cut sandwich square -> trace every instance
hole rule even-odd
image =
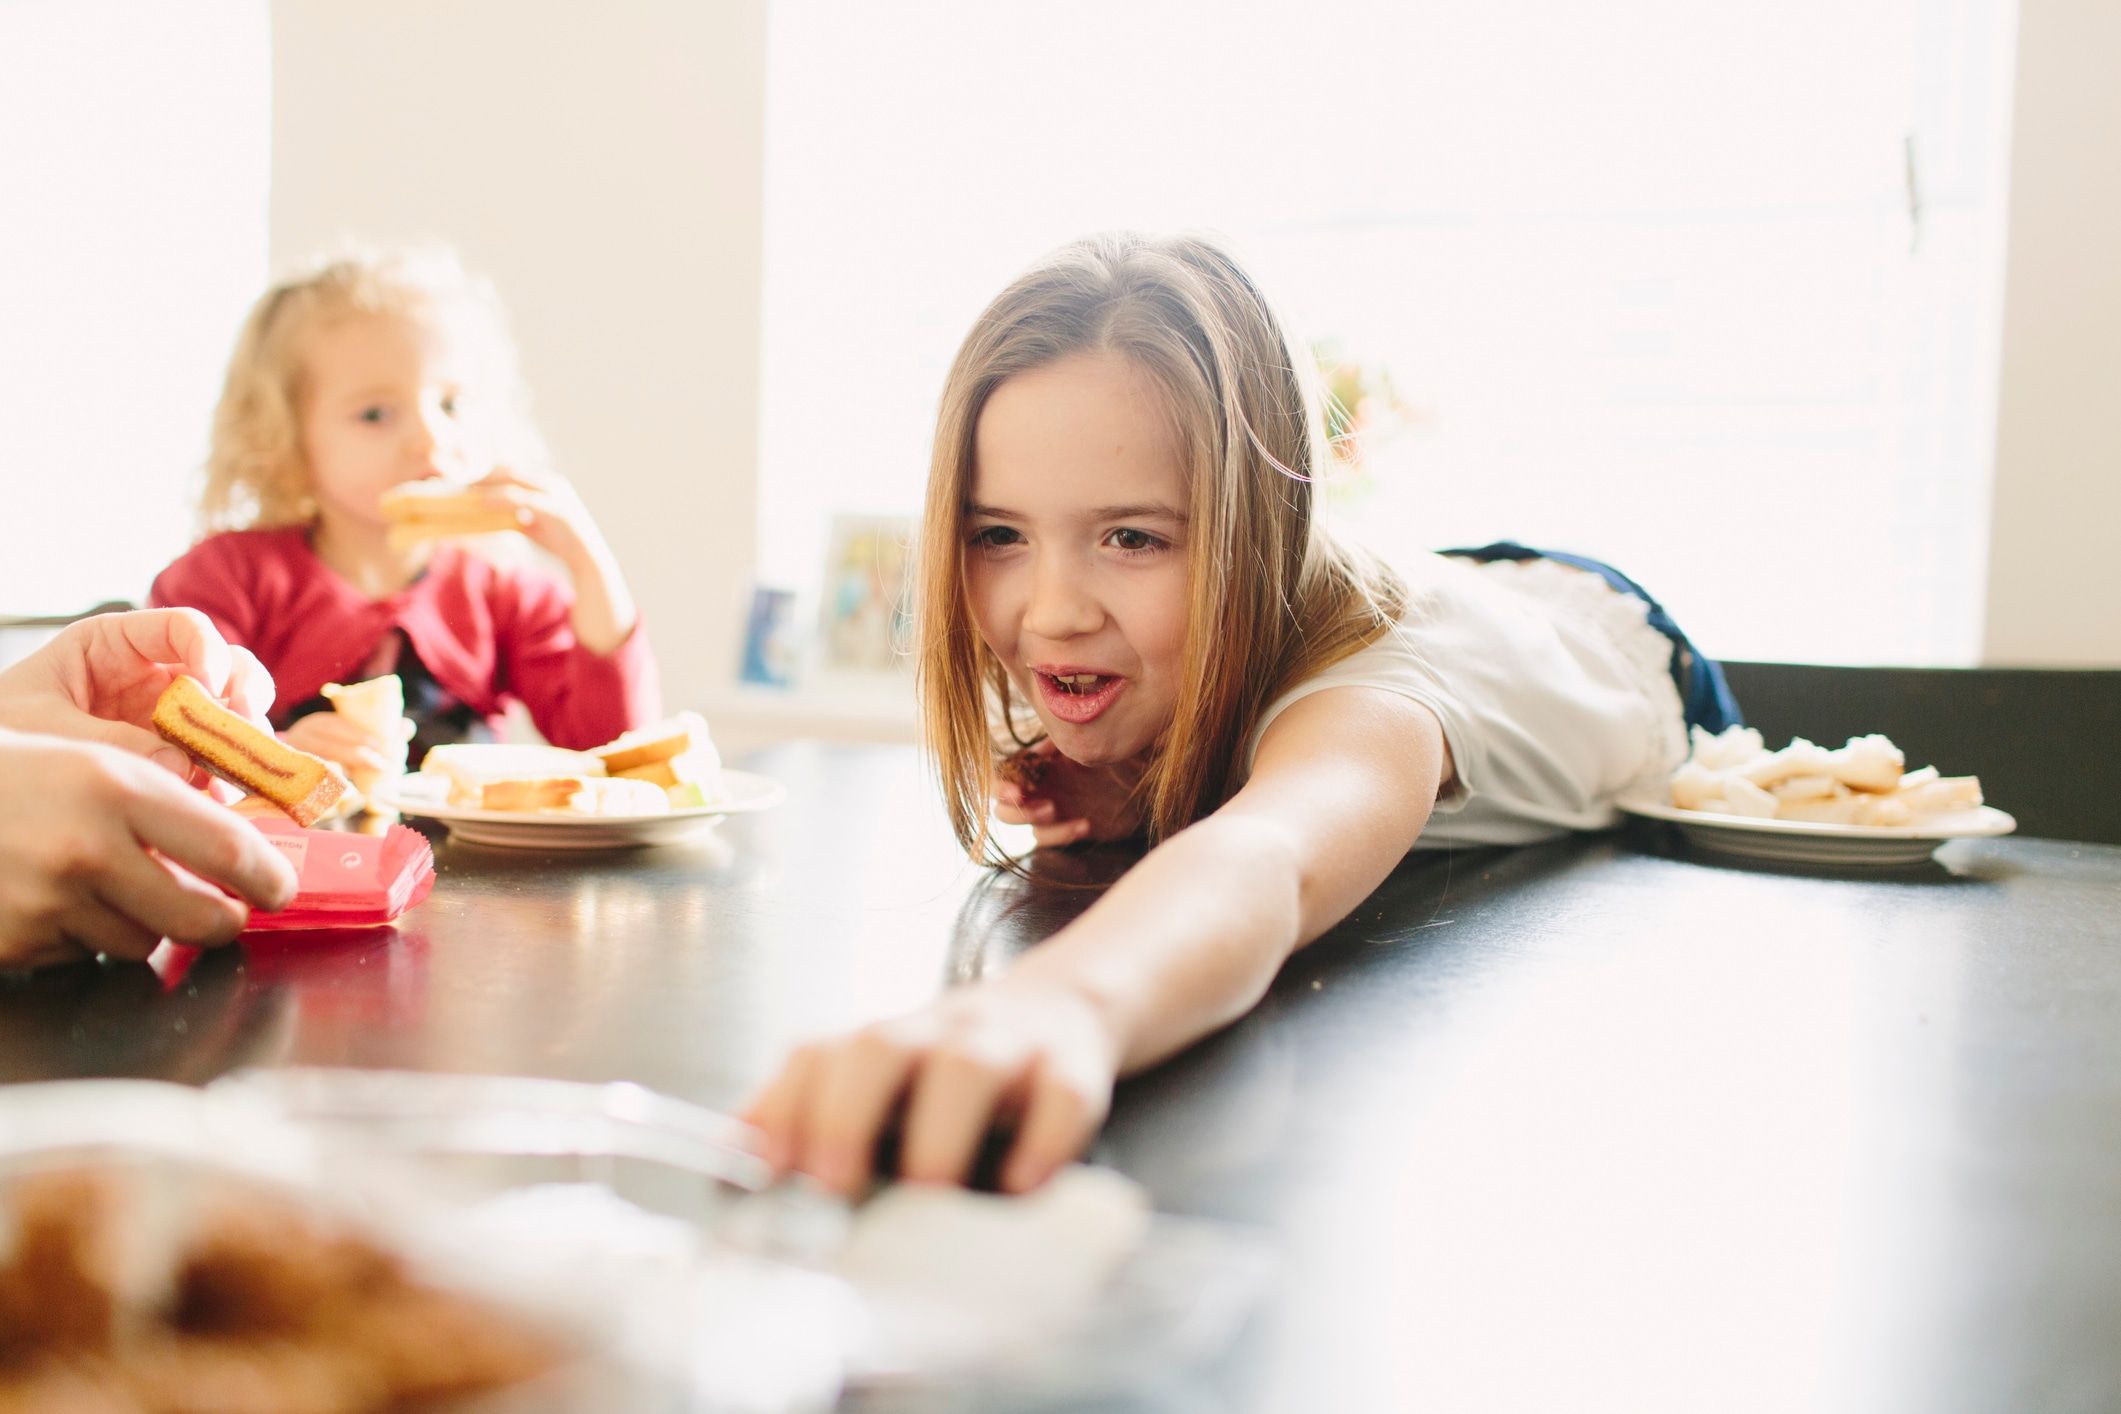
[[[601,760],[608,774],[619,775],[684,756],[692,761],[691,771],[699,777],[719,769],[720,760],[704,720],[697,712],[685,711],[663,721],[631,731],[589,753]]]

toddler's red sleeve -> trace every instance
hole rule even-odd
[[[610,654],[597,654],[576,640],[570,617],[573,601],[570,589],[545,574],[524,571],[503,576],[496,588],[494,609],[501,688],[525,702],[539,731],[554,745],[575,749],[595,747],[662,716],[659,674],[643,623],[637,621],[629,635]]]
[[[205,613],[228,643],[259,649],[256,639],[259,610],[251,566],[243,556],[232,553],[226,537],[214,537],[200,543],[168,566],[155,578],[149,592],[149,608],[189,607]]]

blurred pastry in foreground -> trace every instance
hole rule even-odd
[[[379,1414],[418,1402],[516,1386],[554,1369],[568,1356],[559,1340],[514,1312],[418,1278],[398,1255],[350,1223],[313,1211],[290,1193],[226,1175],[149,1173],[115,1166],[87,1166],[17,1175],[0,1188],[0,1229],[11,1237],[0,1249],[0,1408],[156,1414]]]
[[[383,493],[378,504],[389,525],[388,538],[392,548],[403,548],[432,540],[518,530],[518,513],[514,507],[497,503],[482,491],[438,480],[406,482]]]
[[[305,829],[337,806],[350,784],[334,765],[288,745],[222,705],[194,678],[179,675],[160,695],[151,718],[154,729],[215,775],[274,803]]]

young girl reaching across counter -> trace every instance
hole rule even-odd
[[[152,603],[203,609],[225,637],[254,651],[281,688],[274,724],[289,742],[365,776],[402,764],[406,742],[349,714],[325,710],[324,685],[395,673],[403,680],[416,762],[429,745],[485,734],[512,699],[524,702],[541,733],[560,746],[592,747],[661,715],[656,667],[621,570],[585,506],[563,481],[522,469],[535,446],[503,318],[492,291],[440,251],[340,257],[272,288],[255,305],[239,336],[214,421],[202,512],[209,535],[156,578]],[[478,518],[514,529],[561,561],[568,579],[488,559],[447,537]],[[439,486],[466,491],[475,519],[429,523],[443,538],[407,531],[384,512],[387,498]]]
[[[977,857],[999,861],[988,810],[1049,846],[1146,836],[1152,848],[1104,897],[997,978],[958,988],[918,1012],[796,1049],[748,1109],[773,1161],[851,1193],[868,1180],[878,1137],[897,1124],[900,1175],[917,1181],[965,1181],[990,1128],[1013,1133],[999,1176],[1005,1190],[1030,1189],[1080,1152],[1104,1119],[1117,1076],[1152,1065],[1242,1015],[1260,1000],[1285,958],[1347,915],[1417,844],[1524,843],[1615,823],[1614,798],[1681,761],[1690,720],[1718,729],[1734,713],[1719,676],[1638,587],[1598,563],[1498,545],[1395,570],[1329,537],[1318,520],[1316,475],[1328,456],[1310,369],[1247,274],[1212,243],[1110,236],[1068,246],[1012,284],[978,317],[944,386],[921,537],[919,678],[925,735],[958,839]]]

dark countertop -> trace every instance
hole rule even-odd
[[[1173,1062],[1124,1084],[1095,1156],[1146,1183],[1162,1210],[1255,1224],[1272,1232],[1284,1264],[1272,1299],[1222,1366],[1139,1407],[1165,1409],[1533,1408],[2095,1410],[2121,1401],[2121,849],[2026,839],[1953,843],[1921,869],[1871,876],[1776,871],[1690,860],[1663,830],[1642,827],[1533,849],[1415,856],[1342,926],[1296,957],[1253,1015]],[[1085,905],[1133,856],[1107,849],[1040,860],[1030,881],[974,870],[959,858],[916,757],[901,748],[794,745],[742,762],[789,785],[789,802],[691,845],[628,853],[517,853],[437,842],[438,887],[397,929],[204,953],[173,987],[143,966],[76,967],[0,984],[0,1078],[135,1074],[201,1082],[242,1064],[341,1064],[633,1080],[719,1109],[738,1106],[794,1038],[915,1006],[944,984],[998,965]]]

